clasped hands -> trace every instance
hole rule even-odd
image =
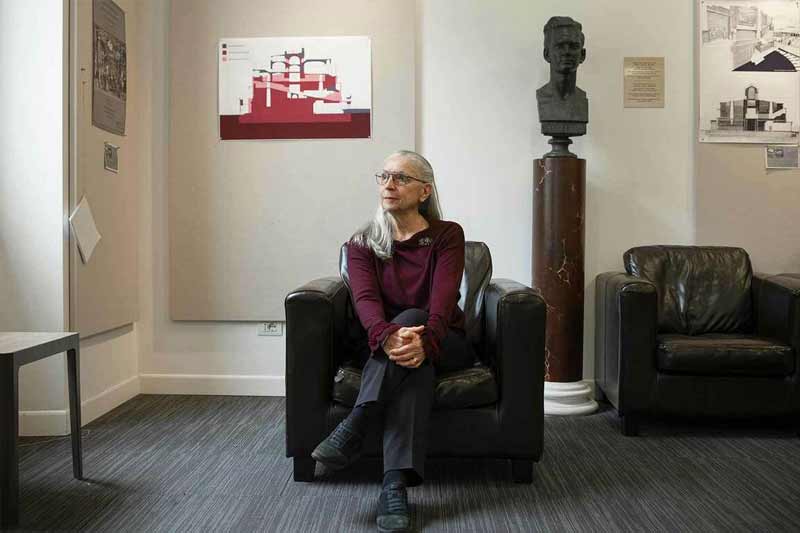
[[[422,343],[421,335],[425,328],[424,325],[409,327],[402,327],[387,337],[382,346],[389,359],[398,365],[408,368],[417,368],[423,363],[426,357]]]

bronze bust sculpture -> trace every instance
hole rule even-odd
[[[549,142],[554,148],[544,157],[577,157],[566,148],[572,142],[568,137],[584,135],[588,121],[588,101],[585,92],[576,86],[576,74],[578,67],[585,59],[584,37],[581,24],[568,17],[551,17],[544,28],[544,58],[550,65],[550,82],[537,90],[537,105],[543,134],[553,136]]]

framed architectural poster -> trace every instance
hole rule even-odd
[[[221,140],[244,139],[364,138],[371,137],[371,62],[370,39],[366,37],[276,37],[277,38],[223,39],[218,44],[219,122]]]
[[[798,70],[800,66],[800,8],[797,0],[702,0],[699,4],[699,29],[700,71],[699,136],[700,142],[768,143],[796,143],[800,127]]]

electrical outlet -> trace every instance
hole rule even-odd
[[[259,323],[258,336],[283,336],[283,323],[278,321],[270,321],[270,322]]]

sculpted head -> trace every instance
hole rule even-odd
[[[544,58],[551,66],[551,73],[556,72],[563,75],[575,73],[581,63],[585,60],[586,52],[584,45],[585,38],[583,33],[581,24],[569,17],[561,17],[557,16],[549,19],[544,28]]]

